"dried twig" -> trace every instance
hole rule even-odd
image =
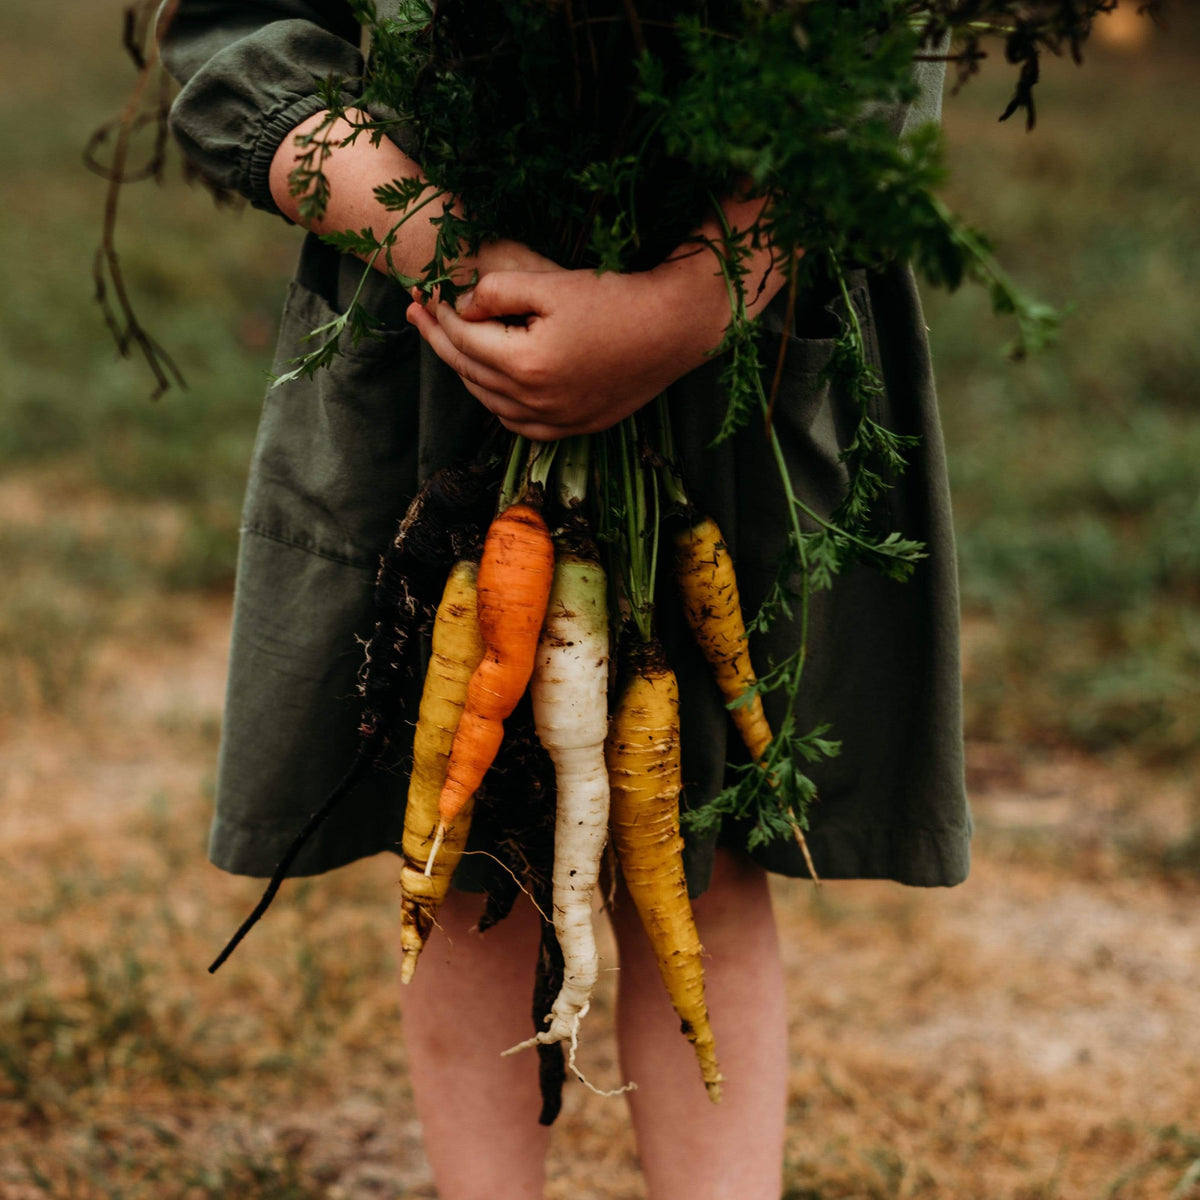
[[[186,388],[186,383],[174,360],[138,320],[131,302],[116,247],[116,229],[121,185],[150,177],[161,182],[166,159],[169,86],[159,71],[159,46],[151,31],[154,4],[144,2],[126,7],[123,42],[139,71],[132,90],[120,117],[96,130],[84,151],[84,164],[107,180],[101,242],[92,261],[95,296],[121,355],[128,358],[136,346],[156,379],[151,398],[158,399],[173,383]],[[149,160],[138,168],[127,167],[134,135],[148,124],[154,124],[157,132]],[[153,112],[142,112],[146,92],[155,76],[159,77],[159,92]],[[97,153],[112,139],[112,160],[106,165],[100,162]],[[160,20],[164,23],[171,21],[179,0],[169,0]]]

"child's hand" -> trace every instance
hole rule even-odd
[[[565,269],[512,242],[483,249],[476,264],[480,277],[476,287],[460,297],[457,310],[444,302],[413,303],[407,315],[436,353],[461,376],[466,387],[511,430],[539,441],[604,430],[646,404],[676,379],[701,364],[720,339],[730,311],[725,287],[707,252],[668,263],[650,272],[622,274]]]

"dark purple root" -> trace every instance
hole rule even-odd
[[[541,937],[533,997],[532,1016],[535,1028],[539,1032],[545,1028],[544,1016],[549,1013],[563,983],[564,962],[553,923],[542,918]],[[567,1076],[563,1043],[537,1045],[540,1093],[543,1101],[538,1123],[545,1126],[552,1125],[561,1110],[563,1085]]]
[[[530,701],[526,694],[505,724],[505,737],[493,766],[489,769],[477,799],[473,820],[473,838],[498,860],[489,872],[486,902],[478,927],[482,933],[507,916],[523,887],[541,909],[548,912],[552,879],[555,800],[553,764],[535,734]]]
[[[494,510],[500,475],[500,462],[491,457],[482,463],[443,468],[428,478],[410,504],[389,547],[382,556],[374,593],[375,624],[359,674],[358,692],[362,699],[361,736],[376,747],[385,744],[398,718],[399,683],[414,671],[419,635],[433,620],[450,567],[460,559],[476,555]]]
[[[216,973],[266,911],[287,875],[289,868],[307,841],[326,819],[354,789],[362,777],[369,762],[366,743],[362,743],[356,756],[344,777],[330,793],[320,807],[313,812],[285,852],[255,908],[238,929],[208,969],[209,973]]]

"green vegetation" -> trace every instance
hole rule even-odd
[[[1200,115],[1200,91],[1187,82],[1194,60],[1183,52],[1138,61],[1094,52],[1081,70],[1057,62],[1042,86],[1041,122],[1034,134],[988,124],[1003,94],[984,77],[947,105],[953,199],[972,220],[996,234],[1003,258],[1027,286],[1053,302],[1075,305],[1058,349],[1021,365],[1003,363],[977,296],[927,297],[956,503],[964,609],[987,622],[987,633],[971,645],[968,697],[968,733],[980,738],[1038,742],[1074,741],[1096,752],[1130,746],[1147,761],[1179,761],[1195,755],[1200,719],[1200,500],[1195,473],[1200,441],[1195,382],[1200,375],[1196,292],[1188,283],[1200,269],[1200,236],[1185,199],[1200,186],[1200,164],[1177,133]],[[1171,121],[1163,122],[1160,96],[1170,94]]]
[[[134,624],[150,635],[180,633],[174,612],[179,591],[229,585],[232,578],[240,495],[296,231],[248,213],[216,213],[208,196],[181,183],[177,166],[167,187],[131,186],[123,198],[121,254],[133,293],[154,330],[178,360],[190,386],[151,404],[149,379],[135,362],[120,359],[92,298],[91,262],[98,240],[104,183],[84,170],[81,152],[93,128],[121,106],[133,72],[120,50],[120,5],[70,5],[74,44],[92,48],[64,72],[55,39],[38,35],[38,8],[22,1],[9,14],[15,28],[2,53],[9,86],[0,102],[0,120],[23,131],[0,180],[0,198],[10,232],[0,264],[0,286],[6,299],[0,331],[0,561],[0,715],[39,701],[62,707],[90,663],[98,638]]]

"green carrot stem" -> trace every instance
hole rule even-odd
[[[787,304],[784,319],[784,328],[785,336],[781,337],[779,349],[766,410],[765,422],[769,428],[773,420],[775,406],[782,380],[783,370],[789,342],[786,335],[793,329],[799,274],[797,267],[799,253],[794,249],[789,262],[789,280]]]
[[[800,599],[800,634],[796,660],[796,669],[788,691],[787,720],[791,718],[793,710],[792,701],[798,693],[799,682],[807,657],[811,584],[805,534],[799,522],[799,509],[808,507],[801,503],[795,495],[786,461],[772,425],[768,420],[767,431],[773,455],[786,497],[791,529],[791,539],[797,555],[801,574]],[[764,416],[766,412],[766,400],[764,395],[763,402]]]
[[[497,511],[502,512],[516,502],[518,495],[518,487],[527,447],[527,439],[520,435],[513,434],[503,480],[498,499]]]
[[[646,535],[649,540],[649,568],[647,582],[649,598],[653,595],[654,582],[657,577],[659,538],[661,515],[658,481],[659,476],[658,471],[639,469],[638,474],[643,481],[644,487],[648,487],[653,512],[651,521]],[[633,418],[633,427],[636,434],[641,424],[635,414]]]
[[[671,503],[685,510],[691,507],[682,479],[682,474],[676,455],[669,407],[665,393],[660,393],[655,402],[656,412],[658,420],[659,452],[662,463],[659,474],[662,487]]]
[[[578,435],[566,440],[558,457],[558,496],[561,504],[568,509],[581,506],[587,494],[591,438],[587,435]]]
[[[529,441],[530,448],[522,490],[522,494],[531,487],[538,487],[545,491],[560,442],[551,442]]]
[[[405,209],[398,220],[391,227],[386,235],[380,248],[389,247],[394,243],[395,234],[410,218],[439,197],[447,194],[444,189],[437,188],[427,197],[414,206]],[[407,289],[418,286],[428,293],[433,284],[418,277],[410,277],[396,270],[392,265],[389,256],[387,273]],[[373,265],[378,249],[371,257],[368,266]],[[359,290],[363,287],[360,280]]]
[[[651,641],[653,604],[652,596],[653,580],[648,568],[645,478],[636,461],[636,433],[633,418],[626,418],[618,428],[621,454],[622,482],[625,503],[624,576],[631,617],[642,641]],[[657,528],[652,532],[653,542],[657,544]]]

